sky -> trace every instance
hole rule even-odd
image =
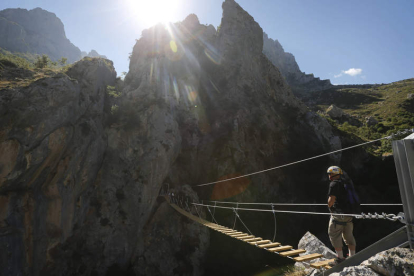
[[[257,21],[270,38],[279,40],[285,51],[294,55],[302,72],[311,73],[322,79],[330,79],[333,84],[388,83],[414,77],[414,0],[352,0],[342,1],[320,0],[239,0],[237,2]],[[0,0],[0,10],[7,8],[17,8],[32,9],[38,7],[54,13],[60,18],[64,25],[67,38],[82,51],[88,52],[92,49],[112,60],[118,75],[129,70],[129,56],[137,39],[141,38],[141,32],[160,21],[168,21],[175,22],[184,20],[186,16],[192,13],[196,14],[202,24],[211,24],[216,27],[220,25],[222,13],[222,0],[75,0],[68,1],[52,0]]]

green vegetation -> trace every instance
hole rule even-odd
[[[50,63],[51,65],[51,61],[50,59],[47,55],[43,54],[42,56],[39,56],[34,64],[35,66],[35,68],[45,68],[49,66]]]
[[[28,69],[31,67],[31,63],[26,59],[20,56],[9,52],[0,48],[0,68],[2,68],[6,66],[8,67],[23,68]]]
[[[309,98],[304,100],[313,101],[315,110],[324,111],[332,104],[336,105],[353,118],[359,121],[361,126],[356,126],[347,121],[337,121],[332,119],[327,115],[322,115],[335,127],[341,131],[352,136],[356,136],[365,141],[373,140],[387,136],[397,132],[401,130],[414,128],[414,78],[405,80],[384,85],[378,85],[367,88],[344,88],[340,89],[336,88],[328,90],[311,93]],[[374,146],[369,150],[374,154],[379,155],[387,153],[392,151],[390,140],[382,140],[380,146]],[[366,123],[366,118],[370,116],[379,122],[369,127]]]
[[[119,107],[119,106],[115,104],[116,105],[112,105],[111,108],[111,113],[112,115],[116,115],[118,113]]]
[[[108,84],[107,89],[107,91],[108,95],[114,98],[117,98],[121,96],[122,94],[122,92],[121,91],[117,91],[116,87],[114,86],[109,86]]]

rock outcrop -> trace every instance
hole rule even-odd
[[[88,53],[84,51],[81,52],[81,56],[82,58],[85,57],[98,57],[107,59],[108,58],[104,55],[100,55],[96,50],[92,50]]]
[[[389,276],[405,275],[408,276],[414,275],[414,251],[406,248],[400,248],[396,247],[379,253],[362,262],[360,265],[351,267],[344,268],[341,272],[333,273],[330,275],[334,276],[357,275],[376,276],[382,275]],[[336,257],[335,253],[328,248],[316,237],[308,232],[302,237],[298,245],[298,248],[305,249],[308,253],[304,254],[315,253],[319,253],[325,256],[324,258],[312,260],[311,263],[321,260],[334,258]],[[301,263],[296,263],[295,266],[303,270],[309,275],[320,275],[324,274],[320,270],[312,269],[309,265]]]
[[[69,63],[73,63],[81,58],[81,51],[69,41],[66,37],[63,24],[59,18],[55,14],[39,8],[32,9],[34,10],[18,9],[7,9],[0,11],[0,47],[12,52],[31,53],[40,55],[45,54],[55,61],[63,57],[67,58]]]
[[[233,0],[223,2],[223,16],[219,33],[213,27],[200,24],[196,16],[191,15],[181,22],[166,27],[159,25],[145,31],[134,47],[124,89],[116,99],[107,94],[107,85],[116,86],[116,74],[110,61],[104,59],[86,58],[76,64],[65,74],[57,74],[26,85],[2,90],[0,97],[0,175],[0,246],[8,250],[0,259],[1,274],[58,275],[116,275],[129,273],[139,275],[202,275],[204,258],[209,242],[209,230],[177,214],[156,196],[165,183],[195,199],[194,187],[182,185],[213,181],[251,172],[329,151],[341,143],[326,120],[308,110],[293,94],[280,72],[263,54],[263,34],[260,25]],[[229,197],[251,201],[259,198],[265,201],[300,201],[321,192],[300,180],[302,176],[288,169],[271,172],[197,190],[199,197],[220,199]],[[318,172],[306,165],[299,165],[294,169],[307,176],[308,182],[317,182],[325,175],[324,170]],[[339,161],[341,156],[317,160],[314,166],[325,168],[334,160]],[[232,224],[232,218],[223,214],[216,214],[223,223]],[[289,230],[282,238],[296,239],[297,232]],[[264,229],[259,225],[253,225],[251,230]],[[244,218],[248,222],[259,217]]]
[[[381,275],[389,276],[404,275],[414,275],[414,251],[412,250],[401,248],[394,248],[389,250],[379,253],[365,261],[361,265],[368,267],[377,273]]]
[[[291,87],[293,92],[298,96],[300,96],[305,93],[315,91],[327,89],[333,86],[329,80],[320,80],[320,78],[316,78],[313,74],[306,74],[301,71],[294,57],[291,53],[285,52],[282,46],[278,40],[274,40],[268,37],[267,33],[263,33],[263,52],[266,56],[280,71],[283,76]]]

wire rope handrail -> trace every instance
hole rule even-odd
[[[225,204],[229,204],[248,205],[267,205],[272,206],[270,205],[277,206],[325,206],[328,204],[326,203],[248,203],[234,202],[214,201],[205,201],[207,202],[211,202]],[[367,203],[363,204],[359,204],[362,206],[401,206],[404,204],[400,203]]]
[[[405,130],[397,132],[388,136],[377,139],[359,144],[345,148],[333,151],[319,155],[307,158],[293,162],[263,170],[243,175],[227,179],[220,180],[212,182],[205,183],[203,184],[193,185],[191,186],[198,187],[212,185],[218,183],[230,181],[236,179],[242,178],[248,176],[254,175],[265,172],[285,167],[303,162],[311,160],[336,153],[339,152],[358,147],[386,139],[392,139],[393,137],[412,132],[414,132],[414,129],[405,129]]]
[[[297,211],[279,210],[258,209],[244,208],[238,208],[238,210],[246,211],[267,212],[289,213],[298,214],[306,214],[319,215],[350,216],[354,217],[357,219],[387,219],[393,221],[404,219],[400,216],[396,216],[395,214],[385,214],[387,213],[377,214],[378,213],[373,214],[367,213],[369,214],[362,213],[358,215],[359,214],[350,214],[332,213],[310,212]],[[200,204],[196,203],[192,203],[192,204],[200,206],[208,207],[212,207],[212,205]],[[234,209],[233,207],[217,206],[216,207],[216,208],[227,209]]]

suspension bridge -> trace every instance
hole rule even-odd
[[[305,263],[311,267],[320,270],[321,274],[326,275],[340,271],[345,267],[358,265],[363,261],[380,252],[395,247],[409,247],[413,250],[414,238],[414,169],[414,139],[405,140],[393,141],[392,143],[399,185],[401,194],[402,204],[360,204],[370,206],[402,206],[404,211],[398,214],[375,213],[347,214],[340,214],[346,216],[350,216],[356,219],[381,219],[401,222],[406,225],[357,253],[339,264],[332,267],[329,264],[335,259],[326,259],[322,254],[313,252],[308,252],[304,249],[296,249],[290,245],[284,245],[280,242],[275,241],[276,231],[276,216],[275,219],[275,234],[272,240],[255,236],[248,228],[239,215],[238,211],[263,212],[272,212],[275,217],[275,213],[290,213],[314,215],[333,215],[329,213],[311,212],[278,210],[274,207],[279,205],[292,206],[297,206],[304,205],[308,206],[327,205],[325,204],[306,204],[284,203],[246,203],[215,201],[206,201],[215,205],[200,203],[190,202],[184,198],[181,198],[165,189],[163,194],[161,194],[172,208],[188,218],[224,235],[267,251],[292,260],[296,262]],[[213,208],[228,209],[234,210],[235,218],[235,224],[237,219],[243,224],[247,232],[240,231],[218,224],[214,217],[214,213],[210,210]],[[250,174],[251,175],[283,167],[338,152],[338,150],[333,152],[301,160],[296,162]],[[211,222],[202,218],[197,207],[207,208],[213,221]],[[271,206],[271,209],[255,208],[242,208],[238,205],[264,205]],[[194,186],[201,186],[212,185],[220,182],[232,180],[232,179],[224,180],[197,185]],[[378,141],[384,139],[391,139],[394,135],[371,141],[372,142]],[[343,149],[344,150],[367,144],[369,142]],[[197,216],[191,212],[193,207],[196,212]],[[232,178],[236,179],[247,175]],[[236,207],[228,206],[229,205],[236,205]]]

